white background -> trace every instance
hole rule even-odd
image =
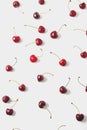
[[[43,130],[47,129],[52,130],[56,130],[61,125],[65,125],[67,126],[60,129],[65,130],[69,129],[73,130],[77,129],[82,130],[87,130],[87,105],[86,101],[87,97],[87,94],[82,86],[80,86],[77,79],[79,75],[83,84],[86,85],[87,81],[86,75],[87,65],[87,59],[82,59],[80,56],[80,52],[77,48],[73,48],[74,45],[78,45],[83,51],[87,49],[87,37],[84,32],[72,30],[78,28],[86,30],[87,26],[87,9],[81,10],[78,5],[79,5],[78,0],[73,0],[70,4],[70,9],[75,9],[78,14],[75,18],[69,16],[68,4],[68,0],[62,1],[64,0],[47,0],[44,5],[39,5],[37,0],[20,0],[21,5],[19,9],[15,9],[12,5],[13,0],[0,0],[0,76],[0,120],[0,129],[6,130],[4,129],[12,130],[12,128],[19,128],[22,130],[30,129],[34,130],[38,129],[39,130]],[[17,113],[13,116],[6,115],[5,110],[8,107],[10,107],[14,104],[11,102],[6,104],[2,102],[2,96],[9,95],[12,100],[19,99],[19,100],[14,109]],[[71,104],[71,102],[75,103],[78,107],[81,112],[86,116],[83,122],[79,122],[75,119],[75,115],[77,111]],[[46,110],[38,108],[38,102],[41,100],[45,100],[49,107],[48,107],[52,114],[52,119],[49,119],[49,114]],[[68,25],[62,29],[60,33],[60,38],[54,39],[50,38],[50,32],[54,30],[58,30],[63,23]],[[40,48],[44,49],[43,50],[43,55],[40,59],[40,61],[36,63],[31,63],[29,60],[29,56],[32,54],[40,55]],[[17,87],[19,87],[14,83],[9,83],[9,78],[17,81],[20,83],[24,83],[27,87],[27,92],[20,92]],[[60,94],[59,89],[60,85],[65,85],[68,80],[69,76],[72,79],[67,87],[69,89],[69,93],[64,95]],[[41,74],[45,72],[49,72],[54,74],[54,76],[46,75],[47,81],[39,83],[36,78],[37,74]],[[64,58],[68,61],[68,65],[65,67],[60,66],[58,63],[59,62],[57,58],[49,53],[51,51],[55,52],[60,58]],[[24,24],[32,25],[37,27],[42,24],[46,29],[46,33],[42,34],[38,33],[36,29],[27,27],[24,27]],[[43,38],[44,44],[41,46],[37,46],[33,43],[31,46],[25,47],[26,44],[34,41],[38,37]],[[15,44],[12,40],[12,36],[14,35],[13,27],[15,27],[16,33],[23,39],[19,44]],[[17,63],[14,67],[15,70],[12,72],[7,72],[4,67],[8,64],[12,65],[14,62],[14,57],[17,57]],[[33,13],[37,11],[42,12],[48,11],[50,8],[51,10],[49,13],[41,15],[41,19],[37,20],[33,18]],[[20,13],[24,10],[24,14]],[[86,0],[83,1],[87,3]]]

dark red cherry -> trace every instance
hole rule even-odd
[[[43,26],[39,26],[38,31],[40,33],[44,33],[45,31],[45,27]]]
[[[9,115],[13,115],[14,111],[13,109],[7,108],[6,110],[6,114]]]
[[[21,40],[20,36],[13,36],[12,39],[15,43],[19,43]]]
[[[17,8],[18,6],[19,8],[20,4],[18,1],[14,1],[13,3],[13,7]]]
[[[38,105],[40,108],[44,108],[46,106],[46,102],[42,100],[40,101],[39,101]]]
[[[75,10],[71,10],[69,14],[71,17],[75,17],[76,15],[76,11]]]
[[[84,119],[84,115],[82,114],[76,114],[76,118],[78,121],[82,121]]]
[[[33,62],[37,62],[38,58],[34,55],[31,55],[30,57],[30,61]]]
[[[62,93],[66,93],[67,91],[66,87],[62,86],[59,88],[59,91]]]
[[[7,70],[5,71],[12,71],[13,69],[13,68],[11,65],[7,65],[5,69]]]
[[[86,58],[87,56],[87,52],[85,51],[83,52],[81,52],[80,55],[82,58]]]
[[[59,63],[61,66],[65,66],[67,62],[66,61],[65,59],[61,59],[59,62]]]
[[[26,86],[23,84],[22,84],[17,88],[21,91],[25,91],[26,90]]]
[[[6,103],[10,100],[10,97],[6,95],[2,97],[2,100],[5,104]]]
[[[36,45],[39,45],[37,46],[42,45],[43,41],[41,40],[43,39],[37,38],[35,40]]]
[[[57,38],[58,36],[58,35],[57,31],[52,31],[50,34],[51,38]]]
[[[38,12],[34,12],[33,16],[35,19],[39,19],[40,18],[40,14]]]
[[[42,0],[37,1],[40,3],[38,4],[42,4],[41,5],[45,3],[45,2],[46,1]]]
[[[79,3],[79,7],[82,9],[85,9],[86,8],[86,4],[84,2],[80,4]]]
[[[86,85],[85,90],[87,93],[87,87]]]
[[[40,82],[44,80],[44,76],[42,75],[37,75],[37,80]]]

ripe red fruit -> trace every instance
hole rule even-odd
[[[41,40],[43,39],[37,38],[35,40],[36,45],[39,45],[37,46],[42,45],[43,41]]]
[[[46,102],[42,100],[40,101],[39,101],[38,105],[40,108],[44,108],[46,106]]]
[[[12,39],[15,43],[19,43],[21,40],[20,36],[13,36]]]
[[[6,103],[10,100],[10,97],[6,95],[2,97],[2,100],[5,104]]]
[[[78,121],[82,121],[84,118],[84,114],[76,114],[76,118]]]
[[[39,34],[40,33],[44,33],[45,31],[45,27],[43,26],[39,26],[38,29]]]
[[[11,65],[7,65],[5,69],[7,70],[5,71],[12,71],[13,69],[13,68]]]
[[[22,84],[17,88],[21,91],[25,91],[26,90],[26,86],[23,84]]]
[[[80,53],[80,56],[83,58],[87,58],[87,52],[85,51],[84,51]]]
[[[50,33],[50,37],[53,38],[57,38],[58,36],[58,32],[57,31],[53,31]]]
[[[59,62],[59,63],[61,66],[65,66],[67,63],[65,59],[61,59]]]
[[[35,19],[39,19],[40,18],[40,14],[38,12],[34,12],[33,16]]]
[[[38,76],[37,74],[37,80],[40,82],[44,80],[44,76],[39,74]]]
[[[30,56],[30,61],[33,62],[37,62],[38,59],[34,54]]]
[[[44,0],[39,0],[39,2],[38,0],[39,4],[43,5],[45,2]]]
[[[17,8],[18,6],[19,8],[20,4],[18,1],[14,1],[13,3],[13,7]]]
[[[70,14],[71,17],[75,17],[76,15],[76,11],[74,10],[70,10],[69,16]]]
[[[67,91],[66,87],[62,86],[59,88],[59,91],[62,93],[66,93]]]
[[[13,109],[7,108],[6,110],[6,114],[9,115],[13,115],[14,111]]]
[[[86,6],[85,2],[81,3],[80,2],[79,6],[81,9],[85,9],[86,7]]]

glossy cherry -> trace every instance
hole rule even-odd
[[[45,31],[45,27],[43,26],[39,26],[38,31],[40,33],[44,33]]]
[[[78,112],[75,117],[76,117],[77,122],[78,121],[82,121],[84,118],[84,114],[80,113],[80,112],[78,108],[75,104],[71,102],[72,105],[76,108]]]
[[[44,76],[40,74],[38,75],[37,76],[37,80],[40,82],[44,80]]]
[[[2,101],[5,103],[9,102],[10,98],[10,97],[6,95],[2,97]]]
[[[13,7],[17,8],[17,7],[21,6],[20,5],[19,1],[14,1],[13,3]]]
[[[6,114],[9,115],[13,115],[14,111],[13,109],[9,108],[6,109]]]
[[[34,12],[33,16],[35,19],[39,19],[40,17],[40,16],[39,12]]]
[[[37,62],[38,59],[37,56],[36,57],[33,53],[30,57],[30,61],[33,62]]]
[[[70,10],[69,16],[70,14],[71,17],[75,17],[76,15],[76,11],[74,10]]]
[[[19,43],[21,40],[20,36],[13,36],[12,39],[15,43]]]
[[[80,75],[78,78],[78,83],[85,88],[85,92],[87,92],[87,85],[82,84],[80,81]]]
[[[43,44],[43,43],[42,39],[38,38],[36,38],[35,41],[36,45],[38,46]]]
[[[38,0],[39,4],[43,5],[44,3],[45,5],[45,1],[43,0],[39,0],[39,2]]]
[[[79,6],[81,9],[85,9],[86,7],[86,3],[84,2],[82,3],[80,3]]]

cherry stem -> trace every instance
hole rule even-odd
[[[68,3],[68,9],[70,12],[70,7],[69,7],[71,0],[69,0]]]
[[[58,31],[59,32],[60,32],[62,28],[67,26],[68,25],[65,24],[61,25],[61,26]]]
[[[52,76],[54,76],[54,74],[48,72],[44,72],[46,73],[43,73],[43,75],[48,74]]]
[[[50,10],[51,12],[51,9],[47,10],[49,11],[43,12],[40,14],[45,14],[49,12]]]
[[[84,32],[86,31],[82,29],[75,29],[73,30],[78,30]]]
[[[18,100],[17,98],[13,106],[10,107],[13,108],[16,104],[18,101]]]
[[[40,47],[41,55],[37,56],[38,57],[42,57],[43,55],[43,49],[41,48]]]
[[[52,52],[49,53],[55,55],[60,61],[60,58],[56,53]]]
[[[11,130],[16,130],[14,129],[21,130],[18,128],[14,128]]]
[[[62,126],[58,127],[58,130],[62,127],[65,127],[67,125],[60,125]]]
[[[70,103],[76,108],[79,113],[80,113],[80,112],[77,106],[72,102]]]
[[[69,76],[68,81],[65,86],[66,87],[67,87],[71,79]]]
[[[75,45],[74,48],[76,47],[77,48],[82,52],[81,48],[79,46]]]
[[[81,83],[79,79],[80,79],[80,75],[78,78],[78,82],[81,86],[86,87],[85,85]]]
[[[24,46],[26,47],[30,45],[35,43],[36,42],[32,42],[27,44]]]
[[[52,119],[52,114],[48,108],[45,109],[49,112],[50,116],[50,119]]]
[[[15,27],[13,27],[14,34],[16,37]]]
[[[16,84],[20,85],[21,84],[14,80],[9,80],[10,83],[11,81],[16,83]]]
[[[37,27],[29,25],[23,25],[27,27],[31,27],[37,29],[39,29]]]
[[[11,66],[14,66],[17,62],[17,58],[15,56],[14,60],[15,58],[15,63]]]

